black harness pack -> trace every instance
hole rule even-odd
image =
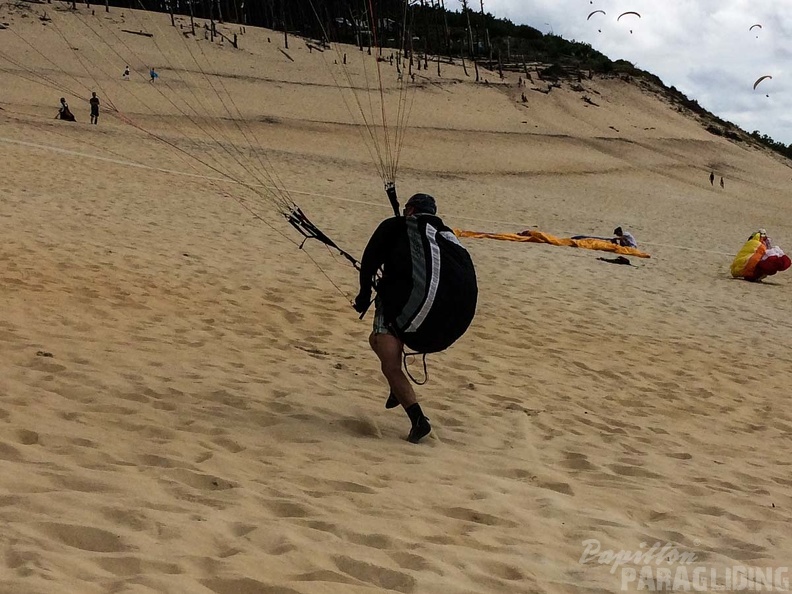
[[[409,278],[391,280],[403,290],[378,292],[383,302],[386,321],[407,347],[418,353],[435,353],[446,349],[464,334],[474,317],[477,303],[477,280],[472,260],[451,229],[442,224],[441,220],[435,216],[419,214],[406,219],[411,261],[411,270]]]

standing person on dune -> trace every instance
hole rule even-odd
[[[89,101],[90,107],[90,116],[91,124],[98,125],[99,109],[100,101],[96,94],[96,92],[92,92],[92,96]]]

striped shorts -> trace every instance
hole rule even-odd
[[[385,320],[384,308],[378,295],[375,299],[375,311],[373,321],[373,332],[375,335],[386,334],[394,335],[393,334]]]

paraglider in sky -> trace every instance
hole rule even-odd
[[[753,85],[753,89],[755,90],[760,83],[767,79],[771,79],[774,78],[770,75],[765,75],[758,78]]]
[[[762,25],[757,23],[757,24],[752,25],[749,29],[749,31],[751,31],[755,28],[763,29]],[[756,37],[758,40],[758,35]]]
[[[604,15],[606,15],[606,12],[603,10],[595,10],[590,13],[587,18],[587,21],[591,19],[593,15],[600,13]],[[602,33],[601,29],[598,29],[598,32]]]
[[[753,89],[755,90],[760,83],[767,79],[771,79],[774,78],[770,75],[765,75],[760,77],[755,81],[753,85]]]
[[[757,86],[765,80],[770,79],[774,78],[770,75],[765,75],[758,78],[753,85],[753,90],[756,90]],[[769,93],[765,96],[769,98]]]
[[[632,11],[628,11],[621,14],[617,17],[617,22],[623,17],[627,15],[634,15],[638,17],[638,18],[642,18],[640,14],[638,12]],[[632,28],[630,31],[631,35],[633,33]]]

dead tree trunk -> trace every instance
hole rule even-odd
[[[470,12],[467,0],[462,0],[463,11],[465,12],[467,18],[467,22],[468,40],[471,59],[473,61],[475,72],[475,81],[479,82],[480,80],[478,67],[474,49],[472,28],[470,21]]]
[[[484,9],[483,0],[480,0],[481,12],[482,22],[485,33],[485,42],[486,42],[489,59],[490,65],[492,62],[492,48],[489,35],[486,16]]]
[[[281,1],[281,17],[283,26],[284,38],[284,45],[285,49],[289,50],[288,41],[288,30],[286,18],[285,5],[285,1]]]
[[[191,0],[189,3],[190,16],[191,28],[193,37],[195,37],[195,28],[194,17],[193,4]]]
[[[214,0],[209,0],[209,9],[210,31],[210,38],[212,42],[214,42],[215,34],[214,12],[213,8]]]

